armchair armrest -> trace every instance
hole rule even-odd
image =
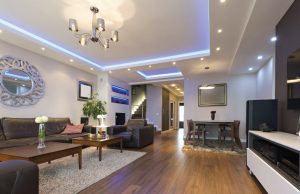
[[[25,192],[28,193],[34,194],[38,194],[39,190],[39,170],[36,164],[33,163],[28,161],[20,160],[12,160],[8,161],[0,162],[0,193],[9,193],[20,194]]]
[[[139,148],[153,143],[154,139],[154,127],[151,125],[147,125],[149,126],[146,126],[138,128],[134,128],[132,131],[132,136],[133,140]]]
[[[116,135],[122,132],[125,132],[127,130],[127,126],[125,125],[114,125],[116,126],[111,126],[107,128],[107,134],[110,135]]]

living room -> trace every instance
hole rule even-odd
[[[120,0],[59,0],[54,2],[1,0],[0,15],[0,193],[189,193],[300,193],[299,166],[299,113],[300,103],[297,91],[300,75],[294,64],[298,65],[300,42],[299,36],[300,2],[292,0],[200,0],[189,2],[181,0],[152,1]]]

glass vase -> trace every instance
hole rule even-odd
[[[40,149],[42,149],[46,147],[45,144],[45,125],[44,123],[40,123],[39,125],[38,138],[38,144],[37,148]]]

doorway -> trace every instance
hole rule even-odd
[[[179,102],[179,107],[178,111],[179,119],[178,118],[179,122],[179,128],[184,128],[184,103],[183,102]]]
[[[163,88],[162,91],[162,131],[169,130],[170,122],[169,123],[170,119],[169,118],[170,112],[169,108],[170,104],[170,96],[169,91]]]
[[[170,103],[170,129],[174,129],[175,127],[175,102],[171,100]]]

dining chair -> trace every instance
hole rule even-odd
[[[224,143],[226,138],[226,137],[230,137],[231,145],[233,151],[234,144],[234,140],[237,132],[238,133],[239,131],[240,121],[235,119],[232,125],[227,124],[223,124],[219,125],[219,129],[218,140],[219,146],[220,146],[222,142],[222,137],[223,139]]]
[[[205,144],[205,136],[206,132],[205,130],[205,126],[202,125],[198,126],[195,130],[195,125],[193,120],[192,119],[188,119],[190,120],[187,120],[187,124],[188,128],[187,135],[185,140],[185,144],[188,143],[186,142],[192,138],[190,137],[193,137],[194,141],[197,135],[198,139],[199,141],[201,136],[202,136],[203,140],[203,144]],[[194,142],[195,144],[195,140]]]

